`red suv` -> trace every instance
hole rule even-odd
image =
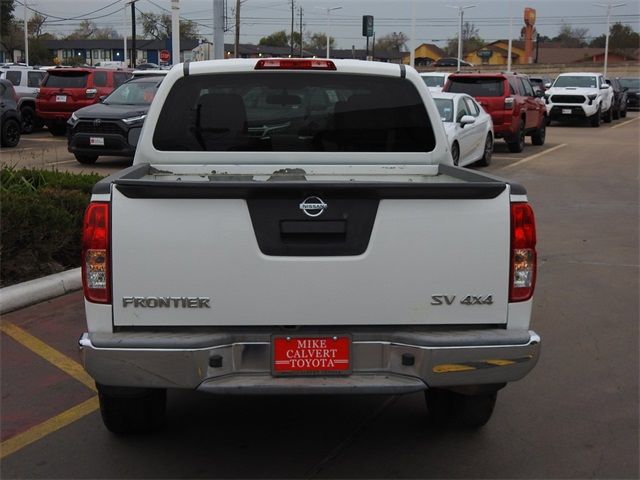
[[[67,126],[66,122],[74,111],[99,102],[101,97],[109,94],[116,88],[132,77],[132,73],[110,69],[88,68],[55,68],[48,71],[41,84],[39,93],[36,99],[36,108],[37,116],[43,119],[49,130],[54,135],[65,135]]]
[[[526,76],[506,73],[461,73],[450,75],[443,91],[455,93],[465,93],[474,97],[492,117],[496,138],[504,138],[511,152],[521,152],[525,145],[525,136],[530,135],[533,145],[543,145],[545,140],[546,126],[547,122],[545,105],[542,99],[544,93],[535,91]]]

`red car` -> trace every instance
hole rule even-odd
[[[65,135],[67,127],[66,123],[73,112],[79,109],[99,102],[101,97],[109,94],[131,77],[131,73],[111,69],[89,68],[55,68],[48,71],[41,84],[39,93],[36,99],[36,110],[38,117],[42,118],[50,131],[54,135]]]
[[[532,144],[537,145],[543,145],[545,140],[547,115],[542,92],[536,92],[526,76],[507,73],[454,73],[449,76],[443,91],[454,93],[465,93],[474,97],[492,117],[496,138],[504,138],[511,152],[521,152],[525,145],[525,136],[531,136]]]

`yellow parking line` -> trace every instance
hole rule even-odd
[[[612,127],[610,128],[613,129],[618,128],[622,126],[624,126],[634,121],[639,119],[640,117],[636,117],[629,120],[619,124]]]
[[[0,330],[53,365],[66,373],[92,390],[96,392],[95,381],[89,376],[81,365],[48,345],[11,322],[3,321],[0,325]]]
[[[525,158],[515,163],[506,166],[501,169],[506,169],[511,168],[529,161],[537,158],[546,154],[567,146],[567,144],[560,144],[556,146],[543,151]]]
[[[4,441],[0,445],[0,458],[4,458],[58,430],[96,411],[99,407],[98,397],[94,396],[88,400],[74,407],[33,427],[26,431]]]

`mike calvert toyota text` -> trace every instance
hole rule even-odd
[[[79,341],[85,368],[96,381],[104,424],[115,433],[150,431],[163,425],[167,389],[188,389],[223,395],[306,394],[401,394],[424,391],[429,419],[438,424],[478,428],[490,420],[500,388],[525,376],[538,362],[541,338],[529,328],[536,275],[536,228],[524,186],[454,165],[439,113],[426,85],[413,68],[402,65],[350,60],[276,58],[203,61],[177,65],[166,75],[148,111],[132,166],[96,183],[84,219],[83,276],[87,329]]]

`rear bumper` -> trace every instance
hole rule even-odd
[[[501,329],[384,331],[379,329],[352,331],[352,374],[345,376],[297,377],[276,377],[271,375],[271,336],[269,332],[253,329],[234,333],[212,332],[185,333],[181,332],[126,332],[111,334],[83,334],[79,341],[82,359],[87,372],[100,384],[116,386],[197,389],[205,392],[222,394],[391,393],[409,393],[433,387],[451,387],[500,384],[521,379],[536,365],[540,352],[540,337],[532,331],[512,331]],[[292,336],[303,333],[295,331]]]

